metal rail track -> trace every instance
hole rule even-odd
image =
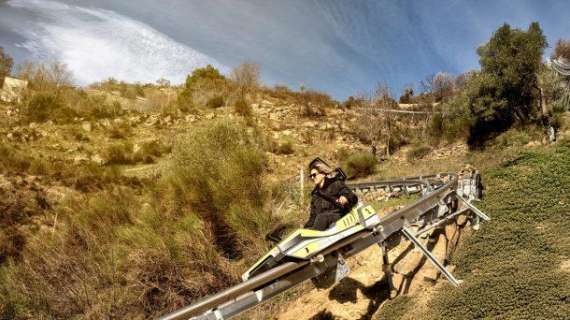
[[[445,268],[415,237],[430,231],[460,214],[473,213],[477,224],[479,219],[490,220],[487,216],[474,207],[471,203],[478,196],[476,180],[473,175],[466,179],[450,172],[442,174],[401,178],[402,179],[350,184],[349,187],[358,192],[368,192],[376,190],[402,191],[408,193],[423,193],[422,197],[412,204],[384,216],[373,229],[366,229],[340,241],[322,252],[310,260],[284,263],[257,276],[160,318],[162,320],[179,320],[183,319],[204,320],[228,319],[265,301],[307,280],[323,276],[339,263],[339,256],[348,259],[374,244],[378,244],[382,247],[384,263],[389,264],[387,252],[401,242],[404,237],[416,245],[453,285],[459,285],[460,281],[456,279]],[[385,268],[390,283],[390,268]]]

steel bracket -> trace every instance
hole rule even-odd
[[[438,270],[456,287],[460,285],[462,281],[455,278],[444,266],[441,262],[437,260],[427,248],[423,245],[421,243],[413,234],[407,227],[402,228],[402,233],[413,243],[415,247],[419,249]]]

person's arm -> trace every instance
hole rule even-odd
[[[335,188],[334,189],[334,194],[336,194],[338,198],[343,197],[347,200],[347,202],[344,206],[352,207],[353,206],[358,202],[358,199],[356,195],[346,186],[344,182],[339,180],[340,181],[336,181],[330,186]]]
[[[303,227],[304,228],[311,228],[314,224],[316,217],[316,213],[314,209],[312,204],[311,204],[309,220],[307,221]]]

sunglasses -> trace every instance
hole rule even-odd
[[[318,175],[321,173],[312,173],[308,176],[312,179],[313,179]]]

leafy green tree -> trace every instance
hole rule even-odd
[[[546,39],[538,23],[534,21],[526,31],[511,28],[508,24],[504,24],[494,33],[489,42],[477,49],[480,57],[481,72],[473,78],[474,84],[468,90],[468,104],[472,117],[468,142],[471,147],[480,147],[487,140],[499,133],[506,130],[516,123],[525,124],[538,118],[537,100],[539,93],[537,76],[541,63],[542,55],[547,44]]]
[[[10,75],[13,65],[13,60],[12,58],[9,54],[5,53],[3,47],[0,47],[0,88],[3,86],[4,80],[6,76]]]
[[[190,88],[197,82],[202,79],[214,81],[217,80],[225,80],[225,77],[220,73],[218,69],[209,64],[206,67],[193,70],[192,74],[187,76],[186,83],[185,82],[186,88]]]

